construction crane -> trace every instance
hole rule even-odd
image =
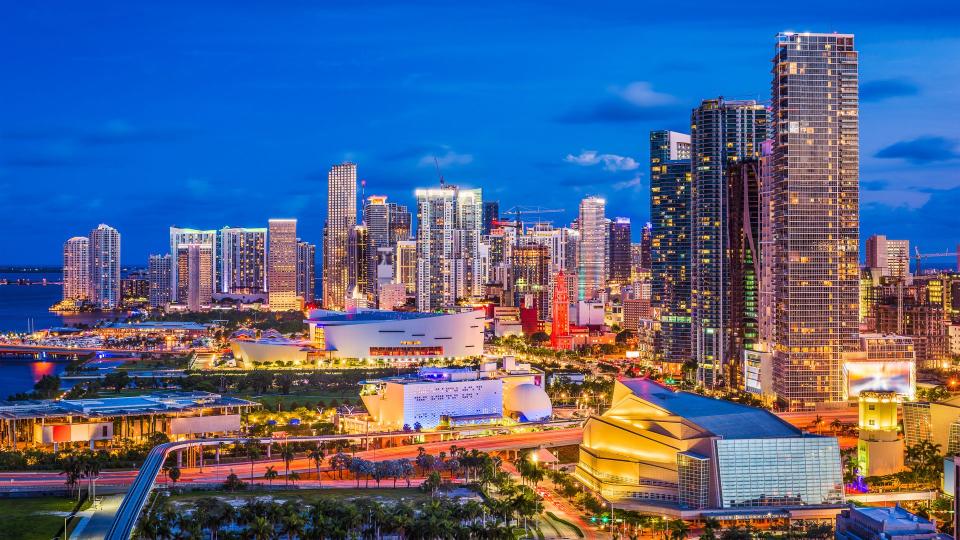
[[[921,253],[918,247],[914,245],[915,249],[915,253],[914,258],[915,258],[916,274],[921,275],[921,261],[924,259],[936,258],[955,257],[957,256],[957,252],[926,253],[926,254]]]
[[[502,215],[510,215],[515,216],[515,220],[509,221],[497,220],[497,225],[505,227],[511,227],[516,228],[518,235],[523,233],[523,215],[531,214],[538,215],[550,213],[564,213],[565,209],[548,209],[538,206],[516,206],[502,213]],[[546,221],[538,220],[537,223],[546,223]]]
[[[435,165],[438,176],[441,189],[444,187],[445,181],[440,169],[438,157],[434,156]]]

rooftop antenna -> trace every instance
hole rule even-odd
[[[437,173],[439,178],[441,190],[444,187],[445,181],[440,169],[438,158],[434,156],[435,165]]]

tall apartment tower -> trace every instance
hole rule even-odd
[[[387,196],[374,195],[367,198],[363,208],[363,223],[367,226],[368,241],[366,257],[364,261],[366,268],[367,283],[364,291],[371,300],[375,301],[378,293],[377,271],[379,252],[381,248],[389,249],[391,245],[391,233],[390,206],[387,202]]]
[[[268,301],[271,311],[285,311],[302,309],[302,300],[297,293],[297,235],[296,231],[297,219],[270,219],[268,223],[268,263],[267,270],[268,292]]]
[[[499,201],[487,201],[483,203],[482,214],[482,229],[481,233],[484,235],[488,235],[495,226],[494,224],[499,220]]]
[[[728,169],[742,160],[759,158],[762,143],[767,137],[767,109],[753,100],[735,101],[718,98],[704,100],[691,113],[692,181],[691,227],[692,231],[691,289],[691,336],[698,381],[713,388],[724,376],[738,360],[728,346],[730,327],[727,302],[730,294],[729,233],[730,214],[741,209],[729,208]]]
[[[655,350],[663,361],[680,364],[691,358],[691,338],[690,331],[691,311],[690,284],[691,230],[690,216],[692,175],[690,170],[691,144],[689,135],[670,131],[651,131],[650,136],[651,206],[652,238],[651,242],[652,304],[659,312],[660,331],[655,335]]]
[[[389,211],[390,245],[395,246],[397,242],[411,240],[412,224],[412,216],[407,206],[395,203],[388,203]]]
[[[608,270],[608,279],[611,285],[619,287],[627,285],[631,282],[631,223],[629,218],[623,217],[617,217],[610,221],[609,229],[608,254],[609,265]]]
[[[351,281],[353,286],[350,291],[350,298],[355,301],[360,299],[366,300],[352,305],[367,306],[376,305],[373,301],[374,295],[368,293],[372,288],[370,284],[371,273],[370,258],[370,239],[369,228],[364,224],[358,224],[354,228],[351,238],[351,251],[354,255],[351,259],[355,265],[351,272],[353,277]],[[374,253],[374,269],[376,268]]]
[[[787,33],[778,34],[773,64],[772,107],[774,142],[772,161],[775,253],[776,341],[773,358],[773,385],[779,400],[792,410],[811,410],[817,403],[842,401],[842,362],[845,354],[858,348],[859,274],[859,200],[858,57],[852,34]]]
[[[152,308],[158,308],[163,307],[170,303],[171,299],[171,262],[169,254],[150,254],[148,261],[149,303]]]
[[[607,270],[606,264],[607,260],[609,225],[605,216],[605,200],[599,197],[591,196],[582,199],[579,208],[578,224],[580,233],[578,250],[579,254],[578,281],[578,299],[583,300],[591,300],[599,298],[606,288]]]
[[[220,232],[220,292],[226,293],[247,294],[264,293],[267,289],[266,261],[267,228],[242,228],[224,227]]]
[[[642,229],[641,233],[640,250],[640,257],[639,266],[644,269],[649,270],[652,266],[652,245],[653,229],[652,224],[648,222]]]
[[[202,272],[205,282],[202,286],[203,290],[217,291],[217,276],[219,272],[217,256],[219,252],[218,235],[218,230],[201,230],[186,228],[170,227],[170,248],[171,274],[170,278],[171,290],[171,302],[188,304],[188,300],[179,296],[181,280],[179,278],[180,262],[179,248],[194,245],[207,246],[211,254],[209,258],[204,257],[204,260],[209,260],[211,268]]]
[[[121,237],[117,230],[102,223],[89,234],[89,253],[88,257],[90,282],[89,293],[91,302],[102,309],[114,309],[119,305],[121,297],[120,292],[120,273]]]
[[[345,163],[332,166],[328,174],[328,198],[327,217],[324,229],[322,279],[323,308],[335,310],[344,310],[345,300],[353,285],[351,277],[352,272],[351,241],[357,221],[356,195],[357,185],[357,168],[355,163]]]
[[[511,273],[512,280],[511,287],[515,295],[513,305],[521,306],[526,304],[525,300],[529,299],[534,307],[536,307],[538,316],[542,321],[549,316],[550,306],[549,302],[550,262],[550,251],[548,246],[535,243],[530,243],[525,245],[517,246],[512,250]]]
[[[403,284],[407,294],[412,295],[416,293],[417,283],[417,242],[412,240],[407,240],[403,241],[398,241],[395,247],[394,261],[395,267],[394,278],[394,282]]]
[[[880,269],[882,274],[906,280],[910,273],[910,251],[909,240],[892,240],[883,235],[874,235],[866,240],[866,266]]]
[[[483,281],[477,261],[479,251],[482,214],[482,194],[480,189],[462,189],[452,185],[446,185],[439,188],[415,190],[418,203],[417,254],[417,306],[419,311],[432,311],[451,308],[461,299],[479,295]]]
[[[90,299],[89,286],[90,288],[89,237],[72,237],[64,243],[63,254],[63,300],[84,301]]]
[[[214,278],[213,274],[214,262],[214,252],[211,246],[205,243],[178,244],[176,261],[177,275],[176,289],[178,302],[186,306],[189,311],[197,312],[207,308],[211,305],[214,291]]]
[[[315,275],[316,245],[297,239],[297,288],[296,293],[298,297],[302,298],[305,304],[309,304],[315,302]]]
[[[743,388],[742,379],[744,355],[746,350],[757,350],[760,339],[759,333],[760,307],[761,245],[761,209],[760,184],[762,175],[760,159],[751,158],[731,163],[727,168],[728,188],[728,215],[726,237],[727,243],[726,254],[728,277],[728,289],[723,301],[725,308],[724,347],[727,386]]]

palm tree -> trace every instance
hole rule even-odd
[[[301,514],[298,506],[291,501],[286,501],[282,507],[281,522],[281,529],[287,536],[287,540],[291,540],[295,536],[300,537],[305,529],[306,522]]]
[[[669,536],[670,540],[682,540],[686,538],[689,532],[689,526],[681,519],[674,520],[671,520],[668,524]]]
[[[269,540],[273,537],[274,529],[273,524],[265,517],[261,516],[255,516],[251,522],[247,524],[248,533],[253,540]]]
[[[260,443],[252,439],[248,439],[243,446],[245,452],[250,462],[250,478],[252,482],[254,475],[253,469],[255,461],[261,457],[262,453]]]
[[[298,472],[294,471],[288,474],[288,476],[290,481],[294,483],[296,486],[296,482],[300,480],[301,478]]]
[[[816,429],[818,434],[820,434],[820,430],[822,426],[824,423],[823,417],[821,415],[817,415],[813,421],[811,423],[811,428]]]
[[[285,485],[289,484],[288,483],[288,479],[290,472],[290,465],[291,461],[295,458],[295,453],[292,447],[288,444],[285,444],[281,447],[280,452],[281,458],[283,459],[285,466]]]
[[[842,421],[838,418],[834,418],[834,419],[830,424],[832,431],[836,434],[840,432],[844,425]]]
[[[320,485],[322,480],[321,477],[321,467],[326,456],[325,455],[321,444],[314,449],[309,452],[309,457],[314,463],[316,468],[317,474],[318,485]]]
[[[702,540],[717,540],[717,533],[720,529],[720,522],[716,518],[710,517],[704,518],[704,531],[700,538]]]
[[[211,533],[211,540],[216,540],[220,528],[232,521],[234,512],[233,507],[217,497],[204,497],[197,500],[194,505],[195,509],[194,515],[199,517],[201,525]]]
[[[268,480],[270,488],[272,488],[272,481],[279,475],[273,466],[268,466],[264,474],[264,478]]]

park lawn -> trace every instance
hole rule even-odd
[[[76,500],[59,497],[37,497],[33,498],[7,498],[0,500],[0,538],[7,540],[48,540],[54,536],[64,523],[64,516],[60,513],[70,513],[76,504]]]
[[[243,491],[235,491],[213,490],[209,491],[197,490],[172,495],[171,500],[182,502],[190,502],[203,497],[215,497],[229,499],[246,499],[258,497],[269,497],[282,500],[304,500],[308,502],[322,496],[340,499],[372,498],[387,502],[395,502],[401,499],[411,502],[420,502],[430,500],[430,494],[415,488],[398,487],[405,483],[401,480],[396,489],[392,488],[392,480],[383,482],[381,488],[341,488],[319,489],[287,489],[265,490],[250,489]]]
[[[275,411],[279,402],[283,410],[288,412],[290,404],[295,402],[300,406],[309,401],[312,405],[322,400],[328,407],[332,400],[336,399],[342,404],[346,399],[353,403],[359,399],[359,390],[353,392],[333,393],[286,394],[282,395],[274,394],[235,394],[233,396],[261,403],[266,409]]]

